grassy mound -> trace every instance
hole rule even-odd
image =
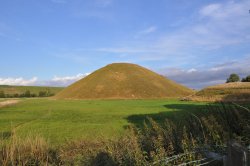
[[[106,66],[94,72],[88,76],[84,78],[73,84],[57,94],[55,97],[59,99],[123,99],[132,99],[155,98],[181,97],[189,95],[193,93],[193,91],[166,78],[147,69],[140,66],[134,64],[122,63],[115,63]]]
[[[250,82],[237,82],[235,83],[228,83],[212,86],[206,88],[198,92],[193,96],[192,95],[192,100],[211,101],[250,101]]]

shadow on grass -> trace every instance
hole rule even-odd
[[[234,94],[230,94],[223,97],[222,100],[224,102],[236,102],[249,103],[250,99],[250,93],[236,93]]]
[[[191,104],[184,103],[186,104],[167,104],[163,106],[168,110],[164,111],[165,110],[163,107],[163,111],[158,113],[146,114],[141,114],[131,115],[127,117],[128,122],[129,122],[135,125],[136,127],[141,128],[142,128],[144,123],[147,118],[151,118],[160,124],[164,123],[165,119],[171,119],[171,120],[176,122],[177,123],[182,123],[186,119],[192,115],[190,114],[197,114],[204,113],[207,107],[207,105],[201,105],[195,104],[189,103]]]
[[[12,132],[8,131],[3,131],[5,132],[0,132],[0,141],[2,139],[3,140],[7,140],[8,139],[12,136]]]

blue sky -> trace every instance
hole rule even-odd
[[[250,74],[250,0],[239,0],[235,1],[223,0],[219,1],[211,0],[97,0],[9,0],[0,2],[0,84],[21,85],[42,85],[65,86],[99,68],[114,62],[126,62],[135,63],[151,69],[172,79],[193,88],[201,88],[205,86],[224,82],[227,76],[232,72],[238,73],[242,77]]]

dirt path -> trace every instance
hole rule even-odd
[[[19,100],[8,100],[0,102],[0,108],[7,106],[13,105],[18,103],[19,102],[21,101]]]

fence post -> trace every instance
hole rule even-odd
[[[250,153],[247,148],[246,148],[235,141],[230,141],[228,144],[228,154],[226,159],[226,163],[224,163],[224,166],[249,166],[250,164]]]

